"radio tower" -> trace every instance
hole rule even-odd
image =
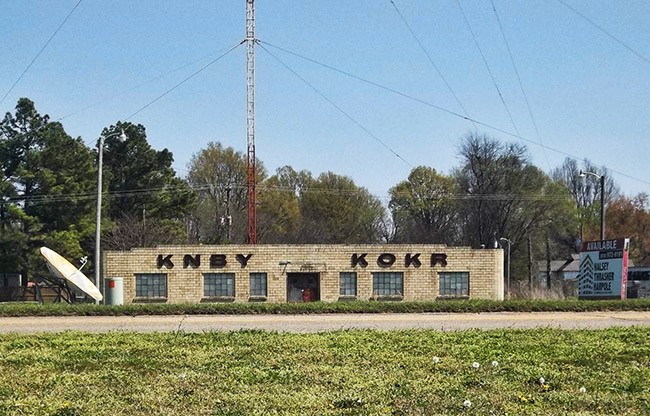
[[[254,69],[255,21],[254,20],[254,0],[246,0],[246,34],[247,88],[247,203],[248,225],[248,244],[257,244],[256,215],[256,159],[255,152],[254,97],[255,78]]]

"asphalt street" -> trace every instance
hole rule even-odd
[[[444,313],[406,314],[331,314],[309,315],[202,315],[90,317],[86,316],[60,317],[30,317],[0,318],[0,333],[28,333],[74,331],[99,332],[121,331],[136,332],[161,332],[182,331],[186,332],[233,331],[245,329],[256,329],[272,331],[301,333],[356,329],[392,330],[409,329],[428,329],[444,331],[453,331],[473,329],[486,330],[504,328],[520,329],[545,327],[567,329],[599,329],[611,327],[640,326],[650,326],[650,311],[632,311],[630,312],[585,312],[575,313],[553,312],[514,313],[510,312],[500,313],[456,314]]]

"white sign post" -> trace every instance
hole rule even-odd
[[[578,294],[579,299],[624,299],[626,295],[629,241],[628,237],[619,239],[584,242],[581,247],[580,258],[580,268]]]

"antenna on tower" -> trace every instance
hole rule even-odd
[[[254,0],[246,0],[246,42],[247,46],[246,51],[247,73],[247,203],[248,225],[248,244],[257,244],[256,213],[256,167],[255,144],[255,127],[254,118],[255,114],[254,103],[255,94],[254,89],[255,85],[254,62],[255,28],[254,13]]]

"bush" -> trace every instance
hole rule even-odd
[[[420,302],[391,302],[365,301],[290,303],[237,303],[183,304],[132,304],[120,306],[110,306],[90,304],[14,304],[8,303],[0,304],[0,316],[6,317],[29,316],[126,316],[149,315],[205,315],[280,314],[376,313],[469,313],[492,312],[565,312],[650,310],[650,299],[608,300],[552,300],[544,299],[526,300],[514,299],[506,301],[476,300],[455,300]]]

